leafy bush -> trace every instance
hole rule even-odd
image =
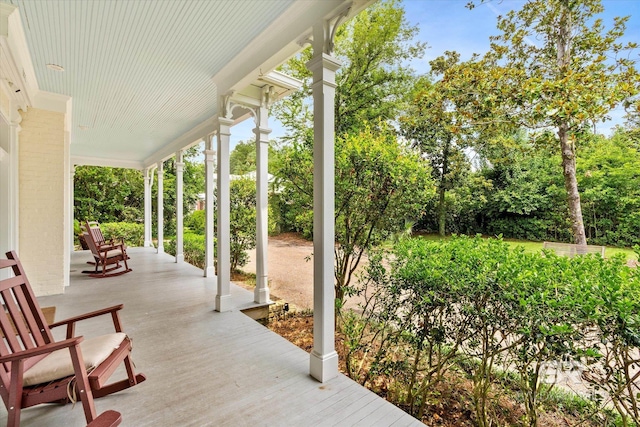
[[[184,219],[184,226],[189,229],[193,233],[203,235],[205,234],[206,220],[206,212],[203,210],[197,210],[188,215]]]
[[[205,236],[189,232],[185,232],[183,236],[183,250],[184,260],[188,263],[202,269],[205,269]],[[166,252],[175,256],[176,252],[176,241],[175,238],[167,242],[164,247]],[[215,256],[215,240],[214,242],[214,258]]]
[[[404,240],[385,254],[372,254],[361,287],[355,290],[363,300],[361,317],[343,315],[347,370],[350,376],[364,384],[388,384],[387,393],[420,417],[427,403],[437,401],[438,384],[454,365],[465,366],[473,385],[472,394],[476,423],[481,426],[496,424],[498,414],[494,413],[489,399],[505,368],[511,371],[526,412],[525,425],[536,426],[539,410],[554,398],[550,386],[543,383],[546,366],[555,365],[567,354],[585,363],[590,372],[588,376],[597,390],[604,390],[602,404],[609,398],[620,415],[621,425],[628,426],[639,422],[638,395],[634,367],[639,363],[640,335],[640,273],[626,266],[622,258],[606,260],[597,255],[560,257],[550,252],[527,253],[521,248],[511,250],[502,240],[462,237],[455,237],[448,241]]]
[[[144,246],[144,225],[138,223],[118,222],[116,223],[101,223],[100,228],[106,240],[107,239],[123,239],[128,246]]]

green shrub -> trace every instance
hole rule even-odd
[[[510,369],[515,379],[514,391],[519,394],[525,410],[524,423],[529,426],[538,426],[538,411],[554,403],[554,396],[543,382],[545,366],[559,362],[566,354],[593,367],[588,377],[596,390],[605,391],[599,403],[609,397],[620,416],[620,426],[631,426],[640,422],[640,390],[633,378],[640,342],[640,272],[626,266],[622,258],[604,259],[597,255],[561,257],[549,252],[527,253],[521,248],[512,250],[501,240],[454,236],[450,241],[415,239],[401,241],[384,256],[371,254],[363,285],[358,291],[363,300],[360,321],[345,317],[344,325],[347,371],[356,380],[380,383],[374,376],[385,375],[389,394],[420,418],[426,402],[437,401],[437,384],[454,364],[464,365],[473,385],[471,393],[477,425],[493,425],[498,419],[489,400],[497,387],[502,387],[500,370]]]
[[[184,260],[188,263],[202,269],[205,269],[205,236],[189,232],[185,232],[183,236],[183,250]],[[175,256],[176,252],[176,241],[175,238],[167,242],[164,248],[167,253]],[[214,258],[215,256],[215,239],[214,241]]]
[[[205,233],[206,219],[205,210],[199,210],[191,213],[184,218],[184,226],[194,233],[204,235]]]
[[[100,228],[106,240],[107,239],[123,239],[128,246],[144,246],[144,225],[137,223],[118,222],[116,223],[101,223]]]

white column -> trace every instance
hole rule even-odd
[[[257,166],[256,175],[256,267],[256,286],[254,292],[254,302],[263,304],[270,302],[270,298],[268,284],[268,206],[268,147],[269,141],[268,137],[271,131],[268,127],[268,92],[263,95],[263,101],[256,118],[257,126],[254,130],[256,137],[256,162]]]
[[[153,247],[152,238],[152,193],[153,175],[152,168],[146,168],[144,171],[144,247]]]
[[[175,163],[176,171],[176,256],[175,254],[176,263],[184,262],[183,243],[183,173],[184,169],[183,156],[183,151],[181,150],[176,153],[176,159]]]
[[[10,202],[8,210],[8,222],[10,225],[7,231],[8,250],[15,250],[18,254],[20,253],[19,242],[19,157],[19,133],[21,129],[20,123],[22,119],[20,115],[15,111],[15,117],[9,124],[9,154],[8,187],[8,199]]]
[[[316,25],[313,30],[313,57],[307,64],[307,68],[314,74],[312,87],[314,108],[314,224],[314,345],[310,357],[310,375],[319,381],[324,382],[338,375],[338,356],[335,350],[334,333],[335,329],[334,306],[335,295],[334,286],[334,259],[335,237],[334,210],[334,125],[335,73],[341,64],[326,52],[325,25]]]
[[[204,277],[215,277],[214,256],[214,202],[215,180],[214,176],[215,168],[215,156],[216,152],[213,148],[213,135],[208,135],[205,139],[205,148],[204,152],[205,156],[205,215],[206,219],[205,224],[205,260]]]
[[[234,121],[226,118],[219,118],[217,145],[218,162],[217,167],[217,268],[217,291],[215,309],[220,312],[230,311],[231,307],[230,282],[230,154],[229,150],[230,128]]]
[[[70,167],[69,182],[69,190],[70,198],[69,205],[70,213],[69,211],[70,225],[70,251],[73,253],[75,249],[75,227],[74,229],[75,221],[75,215],[74,202],[75,198],[74,189],[75,165],[72,164]]]
[[[164,241],[163,218],[163,161],[157,162],[157,182],[158,184],[157,193],[157,253],[159,254],[164,252],[163,239]]]
[[[5,123],[0,117],[0,132],[4,133],[0,137],[1,142],[0,145],[0,257],[4,257],[5,251],[14,250],[19,253],[18,242],[18,224],[19,192],[18,169],[19,164],[18,151],[18,134],[20,130],[19,121],[20,115],[15,111],[16,121]],[[0,279],[4,279],[9,277],[8,269],[4,269],[0,274]]]

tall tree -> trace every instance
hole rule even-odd
[[[421,79],[416,86],[416,93],[407,110],[406,115],[400,118],[401,133],[419,149],[431,164],[432,175],[437,187],[437,195],[438,229],[441,236],[445,236],[446,226],[446,192],[454,187],[463,175],[470,170],[470,164],[463,150],[470,145],[468,140],[476,136],[466,125],[467,120],[461,116],[456,104],[457,81],[450,79],[441,79],[432,83],[431,80],[440,77],[450,68],[458,64],[459,54],[455,52],[446,52],[445,56],[440,57],[430,62],[431,74],[428,79]]]
[[[579,190],[576,175],[576,145],[580,143],[585,130],[597,122],[606,120],[610,111],[638,93],[640,80],[633,60],[629,59],[628,52],[636,47],[635,43],[622,44],[619,40],[624,34],[627,18],[615,18],[612,27],[606,31],[603,20],[597,17],[604,10],[600,0],[528,0],[522,8],[498,18],[498,28],[502,34],[491,37],[491,49],[479,63],[484,72],[475,79],[476,100],[470,106],[481,120],[487,112],[501,114],[502,120],[508,120],[535,131],[553,128],[556,134],[561,156],[565,188],[574,241],[578,244],[586,244]]]
[[[418,29],[409,25],[399,1],[387,0],[375,4],[338,29],[335,42],[335,55],[343,64],[336,76],[335,128],[336,132],[336,297],[341,300],[355,270],[367,249],[404,225],[405,219],[414,220],[420,215],[415,206],[422,206],[428,188],[428,169],[414,153],[399,144],[387,123],[394,121],[404,107],[413,86],[414,74],[408,63],[409,59],[422,55],[425,45],[412,40]],[[274,173],[289,215],[298,229],[309,230],[312,223],[313,165],[312,159],[313,131],[311,105],[311,74],[304,65],[311,57],[311,49],[284,64],[284,71],[303,80],[304,85],[301,91],[275,105],[272,111],[287,130],[278,167]]]
[[[80,221],[93,220],[100,222],[141,222],[143,218],[143,177],[140,171],[131,169],[90,166],[79,166],[75,168],[74,181],[74,217]]]
[[[402,109],[414,82],[414,74],[407,62],[412,58],[422,56],[425,44],[412,40],[419,30],[407,22],[404,10],[398,0],[388,0],[374,4],[338,29],[335,40],[335,56],[343,63],[336,75],[335,122],[336,136],[349,132],[356,133],[368,124],[393,121]],[[301,90],[277,104],[272,111],[288,130],[288,134],[284,139],[289,141],[312,137],[311,92],[311,74],[305,64],[311,57],[312,52],[310,47],[286,63],[283,68],[287,73],[302,80],[304,84]]]
[[[339,301],[343,300],[354,273],[366,251],[406,228],[405,223],[418,218],[428,193],[432,190],[429,167],[418,155],[399,143],[392,131],[386,131],[383,126],[376,132],[366,128],[357,134],[338,137],[336,141],[335,212],[336,236],[336,250],[335,283],[336,297]],[[306,209],[300,209],[300,218],[312,219],[313,181],[309,179],[313,171],[313,163],[309,148],[297,144],[283,152],[278,175],[291,177],[280,188],[286,194],[294,194],[296,203]]]

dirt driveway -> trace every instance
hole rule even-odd
[[[279,235],[269,237],[268,248],[268,272],[270,292],[272,296],[293,304],[300,309],[313,309],[313,243],[304,239],[293,233],[284,233]],[[255,274],[255,249],[249,252],[249,263],[241,268],[245,272]],[[356,307],[358,302],[356,297],[351,297],[347,303],[347,307]]]
[[[311,309],[313,304],[313,261],[312,257],[313,249],[313,243],[303,239],[292,233],[285,233],[269,237],[268,248],[268,268],[267,272],[269,279],[270,294],[287,302],[294,304],[301,309]],[[241,269],[246,272],[255,274],[256,270],[255,257],[255,249],[249,252],[249,263]]]

